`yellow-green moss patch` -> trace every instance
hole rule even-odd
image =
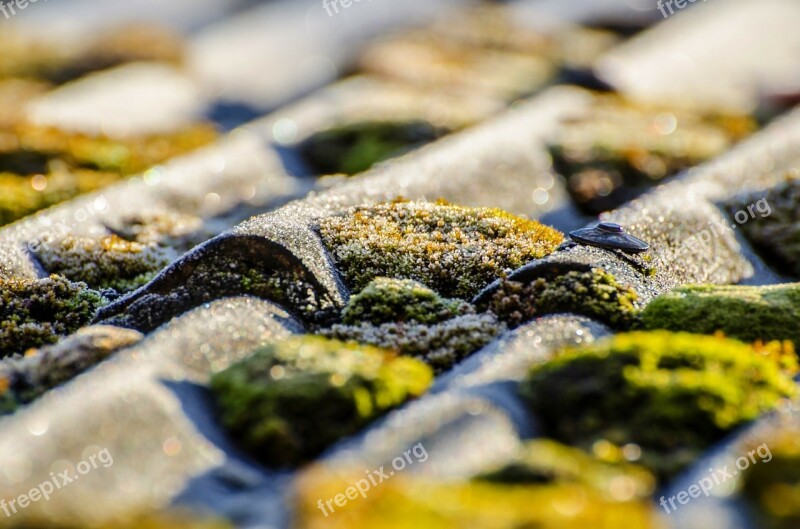
[[[385,323],[416,322],[425,324],[437,323],[472,311],[470,305],[462,300],[444,298],[418,281],[399,279],[377,278],[350,299],[343,312],[343,323],[348,324],[357,324],[366,322],[378,325]]]
[[[357,432],[368,423],[393,408],[425,392],[432,381],[431,369],[417,360],[397,357],[381,349],[317,337],[307,336],[293,338],[267,346],[246,360],[214,376],[212,384],[223,423],[253,454],[271,466],[281,467],[297,465],[314,457],[338,439]]]
[[[568,349],[551,361],[533,367],[520,387],[522,396],[549,435],[571,444],[587,447],[599,440],[606,440],[617,445],[632,443],[642,446],[644,463],[663,475],[674,472],[732,429],[775,408],[781,400],[796,394],[795,386],[778,361],[760,354],[751,346],[727,338],[658,331],[621,334],[598,343],[575,349]]]
[[[344,214],[323,219],[320,223],[320,231],[323,241],[353,290],[360,290],[376,277],[418,280],[442,295],[468,299],[507,270],[515,269],[554,250],[564,240],[561,233],[540,223],[515,216],[498,209],[460,207],[441,201],[433,203],[398,201],[354,208]]]
[[[320,510],[319,501],[335,498],[364,477],[364,471],[355,469],[350,473],[340,471],[334,476],[322,469],[312,469],[299,479],[296,497],[298,518],[296,527],[304,529],[349,529],[359,527],[374,529],[533,529],[577,529],[600,528],[657,529],[661,527],[654,509],[647,501],[630,497],[626,500],[617,500],[580,483],[533,484],[504,484],[481,481],[468,482],[456,481],[444,482],[398,475],[366,490],[366,498],[357,493],[342,506],[332,503],[332,509],[324,504],[328,517]]]

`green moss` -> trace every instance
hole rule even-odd
[[[391,350],[400,355],[420,358],[434,368],[436,372],[442,372],[485,345],[505,330],[505,326],[492,314],[476,314],[473,306],[461,300],[443,298],[422,284],[412,280],[377,278],[356,295],[351,297],[343,312],[343,324],[334,325],[329,329],[321,330],[320,334],[336,339],[355,342]]]
[[[325,218],[320,223],[320,235],[349,285],[355,290],[360,290],[377,277],[418,280],[442,295],[469,299],[502,273],[552,252],[564,240],[561,233],[537,222],[517,217],[499,209],[460,207],[441,201],[435,203],[396,201],[354,208],[342,215]]]
[[[738,225],[751,243],[765,254],[767,258],[773,261],[779,271],[800,278],[800,179],[791,179],[765,192],[759,192],[757,197],[749,196],[734,202],[728,208],[731,218],[735,219],[735,215],[740,211],[752,211],[748,215],[748,221]]]
[[[419,358],[434,368],[435,372],[441,373],[485,346],[507,329],[493,314],[464,314],[436,324],[421,324],[413,322],[373,324],[369,323],[350,325],[334,325],[329,329],[321,331],[323,335],[342,340],[352,341],[391,350],[400,355]]]
[[[321,175],[341,174],[352,175],[363,172],[380,162],[399,155],[433,141],[446,134],[446,130],[439,129],[426,122],[416,121],[407,123],[385,122],[362,122],[343,125],[313,135],[300,146],[301,153],[315,172]]]
[[[603,461],[579,449],[567,446],[551,440],[537,439],[526,443],[517,458],[499,469],[480,475],[479,479],[495,483],[520,484],[576,483],[585,485],[613,499],[621,493],[629,499],[632,497],[647,498],[655,489],[655,479],[646,469],[621,461]],[[624,491],[618,487],[621,482],[625,482]]]
[[[350,299],[343,312],[343,323],[352,325],[366,322],[378,325],[385,323],[415,322],[425,324],[437,323],[471,311],[470,305],[462,300],[444,298],[422,284],[413,280],[378,278],[371,282],[362,290]]]
[[[105,299],[97,293],[88,289],[85,284],[73,283],[62,277],[54,275],[46,279],[37,280],[19,279],[0,279],[0,351],[0,358],[23,352],[27,350],[56,342],[60,336],[70,334],[91,321],[97,309],[106,303]]]
[[[94,289],[101,290],[110,288],[122,293],[132,291],[147,283],[161,270],[177,257],[176,253],[168,249],[155,245],[144,245],[119,238],[115,234],[98,239],[80,238],[69,236],[58,241],[45,242],[37,251],[36,255],[46,272],[62,275],[72,281],[83,282]]]
[[[743,455],[755,450],[756,464],[750,466],[743,475],[744,483],[742,490],[745,497],[758,509],[759,521],[758,527],[765,529],[796,529],[800,524],[800,430],[795,423],[763,439],[764,443],[758,446],[751,446],[742,451]]]
[[[520,388],[523,397],[548,434],[567,443],[587,447],[599,440],[607,440],[617,445],[634,443],[642,446],[644,463],[661,474],[668,475],[692,460],[702,451],[734,428],[775,408],[782,399],[794,395],[796,391],[791,379],[777,362],[760,354],[752,347],[734,340],[683,333],[658,332],[621,334],[601,342],[576,349],[569,349],[553,360],[533,367]]]
[[[517,326],[540,316],[559,313],[571,313],[583,315],[603,322],[617,329],[627,329],[634,323],[636,316],[636,306],[637,294],[633,289],[625,285],[620,285],[613,276],[601,269],[594,269],[588,272],[573,271],[550,278],[539,278],[527,284],[513,281],[504,281],[489,302],[488,308],[511,326]]]
[[[586,113],[563,124],[556,139],[549,146],[556,170],[567,178],[570,192],[579,204],[593,213],[610,209],[635,196],[662,179],[710,159],[728,150],[735,141],[755,130],[755,122],[744,116],[726,116],[636,104],[615,95],[596,95]]]
[[[316,337],[306,336],[293,338],[267,346],[246,360],[214,376],[211,385],[216,396],[222,421],[243,444],[267,464],[279,467],[296,465],[316,456],[335,441],[358,431],[371,421],[410,398],[418,396],[426,391],[432,380],[432,373],[428,367],[414,359],[398,358],[380,349]]]
[[[800,346],[800,284],[785,284],[770,286],[689,286],[678,288],[657,298],[648,305],[641,314],[642,327],[646,329],[662,329],[707,334],[721,331],[726,335],[746,342],[782,340],[792,340],[796,346]]]

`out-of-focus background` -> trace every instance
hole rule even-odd
[[[498,207],[569,232],[610,214],[656,239],[652,246],[677,262],[621,259],[638,272],[646,302],[683,282],[778,284],[797,276],[782,250],[798,245],[781,230],[797,221],[788,192],[778,191],[783,211],[778,230],[719,235],[714,252],[687,250],[685,237],[726,208],[727,192],[751,191],[796,174],[800,88],[800,6],[797,0],[522,0],[503,2],[456,0],[45,0],[0,2],[0,161],[0,279],[8,283],[46,281],[51,273],[88,284],[117,328],[102,329],[75,304],[45,329],[8,315],[0,332],[0,527],[386,528],[699,529],[796,528],[800,515],[799,474],[763,464],[752,481],[734,483],[671,513],[659,503],[708,478],[708,466],[718,467],[759,438],[738,423],[708,445],[652,463],[637,444],[595,443],[586,451],[540,440],[541,426],[512,390],[534,358],[567,345],[582,345],[617,331],[611,320],[565,319],[493,335],[479,346],[481,357],[438,372],[430,393],[357,431],[333,437],[309,466],[276,469],[245,449],[221,422],[208,379],[261,346],[317,328],[287,299],[269,300],[214,291],[215,284],[183,283],[195,268],[223,273],[236,268],[218,248],[243,258],[312,270],[323,287],[341,296],[341,274],[299,224],[359,203],[400,196],[429,201],[443,196],[470,206]],[[762,423],[787,467],[798,463],[792,406],[781,402],[776,419]],[[408,475],[362,495],[345,492],[408,449]],[[356,507],[346,517],[325,501],[344,494]],[[791,344],[772,349],[755,349],[765,357],[788,354]],[[327,437],[337,419],[313,417]],[[676,429],[692,431],[696,426],[676,412]],[[23,311],[39,292],[22,290]],[[529,458],[493,474],[523,451]],[[57,477],[66,471],[83,479],[66,484]],[[95,458],[86,474],[75,464]]]

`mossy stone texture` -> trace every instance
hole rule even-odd
[[[252,453],[271,466],[280,467],[295,466],[316,456],[335,441],[358,431],[371,421],[409,399],[423,394],[432,382],[432,372],[426,365],[414,359],[397,357],[381,349],[306,335],[271,344],[247,359],[215,375],[210,386],[216,395],[222,422]]]
[[[569,313],[584,315],[619,329],[628,329],[635,320],[638,296],[631,287],[618,283],[615,277],[601,269],[593,269],[585,272],[575,270],[548,278],[540,277],[528,283],[513,281],[502,281],[488,303],[488,309],[496,314],[504,321],[515,327],[535,318],[550,314]]]
[[[643,329],[664,329],[674,331],[683,331],[701,334],[711,334],[720,331],[727,336],[747,342],[785,340],[791,340],[796,347],[800,347],[800,283],[765,286],[730,286],[696,285],[677,288],[655,299],[642,312],[640,317]]]
[[[473,306],[462,300],[445,298],[418,282],[411,280],[377,278],[371,282],[359,293],[351,297],[343,312],[342,323],[320,331],[322,335],[341,340],[352,341],[391,350],[400,355],[416,357],[431,365],[437,372],[444,371],[490,342],[507,328],[491,313],[477,314]]]
[[[642,446],[644,463],[663,475],[674,472],[737,426],[748,422],[773,409],[784,399],[797,393],[795,386],[778,361],[760,354],[751,346],[726,338],[657,331],[622,334],[582,348],[568,349],[554,359],[531,368],[529,375],[520,387],[522,396],[549,435],[571,444],[587,447],[601,439],[619,445],[634,443]]]
[[[434,203],[397,200],[369,206],[355,207],[343,214],[321,219],[319,227],[322,239],[349,285],[355,290],[360,290],[376,277],[411,279],[422,282],[442,295],[468,299],[505,271],[512,270],[552,252],[564,240],[561,233],[537,222],[512,215],[499,209],[462,207],[439,201]]]
[[[342,314],[343,323],[348,324],[370,323],[376,325],[388,323],[415,322],[425,324],[437,323],[472,311],[471,305],[461,300],[443,298],[435,292],[417,281],[401,279],[376,278],[357,294],[351,297]]]
[[[62,276],[53,275],[48,278],[37,280],[13,278],[8,279],[0,278],[0,340],[0,357],[23,353],[27,350],[54,343],[61,337],[76,331],[90,322],[98,309],[108,302],[100,294],[87,288],[84,283],[72,283]]]
[[[131,291],[147,283],[162,269],[178,256],[175,251],[153,244],[142,244],[125,240],[115,235],[110,235],[98,239],[74,237],[70,236],[56,241],[46,241],[37,250],[36,255],[47,272],[61,275],[72,281],[80,281],[97,290],[112,289],[122,293]]]

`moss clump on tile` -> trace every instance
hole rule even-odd
[[[324,175],[340,174],[353,175],[363,172],[380,162],[397,156],[431,142],[445,135],[447,131],[436,127],[429,123],[421,121],[414,121],[405,123],[389,122],[362,122],[342,125],[318,133],[305,140],[300,146],[300,151],[305,160],[317,174]]]
[[[712,334],[719,330],[727,336],[747,342],[785,340],[791,340],[796,346],[800,346],[800,284],[783,284],[768,286],[688,286],[678,288],[653,300],[641,313],[642,327],[646,329],[664,329],[674,331],[683,331],[701,334]]]
[[[797,391],[791,379],[777,362],[761,355],[751,346],[727,338],[658,331],[621,334],[604,341],[576,349],[567,349],[551,361],[532,367],[528,376],[520,385],[521,394],[547,434],[559,440],[586,448],[598,441],[607,441],[619,446],[634,442],[641,447],[643,463],[664,477],[670,475],[695,458],[701,451],[720,439],[733,428],[753,420],[776,407],[782,399],[793,396]]]
[[[499,209],[459,207],[442,201],[432,203],[398,200],[391,202],[353,208],[344,214],[321,219],[319,228],[322,239],[349,285],[355,290],[360,290],[377,277],[418,280],[442,295],[468,299],[506,271],[515,269],[532,260],[540,258],[552,252],[564,239],[561,233],[540,223],[515,216]]]
[[[222,422],[253,454],[269,465],[277,467],[295,466],[316,456],[338,439],[357,432],[374,419],[408,400],[424,393],[432,381],[431,369],[417,360],[397,357],[381,349],[312,336],[303,336],[275,343],[258,351],[251,357],[215,375],[210,385],[216,397]]]
[[[420,358],[434,368],[436,372],[442,372],[488,343],[505,330],[505,326],[492,314],[476,314],[473,306],[461,300],[444,298],[422,284],[412,280],[377,278],[361,291],[350,299],[343,312],[343,323],[321,331],[322,335],[345,341],[352,341],[391,350],[400,355]]]
[[[743,447],[742,455],[753,453],[756,464],[751,464],[743,475],[744,483],[742,490],[743,496],[756,507],[759,518],[758,527],[765,529],[795,529],[800,526],[800,427],[795,423],[790,425],[780,424],[781,429],[763,438],[764,444]]]
[[[656,529],[662,527],[654,507],[647,501],[628,496],[628,483],[619,483],[617,497],[627,498],[623,500],[609,497],[580,483],[511,485],[479,481],[469,482],[451,481],[447,482],[397,475],[368,490],[364,499],[359,495],[342,507],[332,502],[330,506],[323,504],[328,516],[324,516],[319,507],[319,500],[333,499],[364,477],[364,471],[327,473],[322,469],[313,469],[299,478],[296,498],[297,526],[306,529],[349,529],[355,527],[397,529],[519,529],[523,528],[552,529],[620,528],[631,529]]]
[[[488,308],[502,320],[514,327],[538,317],[550,314],[571,313],[583,315],[603,322],[617,329],[627,329],[636,321],[637,307],[637,294],[632,288],[618,283],[614,276],[601,269],[594,269],[590,271],[574,271],[548,278],[538,278],[527,284],[519,282],[504,280],[497,291],[489,301]]]
[[[367,323],[352,325],[334,325],[329,329],[322,331],[323,335],[342,340],[347,340],[391,350],[400,355],[418,358],[430,365],[438,373],[443,372],[489,343],[507,328],[492,314],[466,314],[435,324],[421,324],[412,322],[400,323],[386,323],[378,325]]]
[[[402,279],[376,278],[357,294],[352,297],[343,311],[343,323],[350,325],[364,323],[372,324],[414,322],[425,324],[437,323],[461,315],[472,312],[471,305],[461,300],[444,298],[417,281]]]
[[[729,216],[735,220],[738,212],[748,211],[748,220],[739,226],[749,241],[771,261],[780,272],[800,278],[800,179],[791,179],[770,189],[734,202],[728,208]]]
[[[87,288],[85,284],[73,283],[62,277],[54,275],[46,279],[34,280],[20,278],[0,279],[0,358],[23,353],[29,349],[54,343],[61,337],[74,332],[91,321],[97,310],[107,302],[100,294]]]
[[[729,116],[638,104],[614,95],[595,95],[588,110],[582,115],[564,123],[549,147],[557,171],[567,179],[570,192],[580,206],[592,213],[609,210],[633,198],[666,177],[699,164],[724,152],[738,140],[755,130],[755,122],[746,116]]]
[[[121,293],[130,292],[149,282],[155,275],[177,257],[177,253],[169,249],[155,245],[144,245],[134,242],[127,241],[115,235],[110,235],[98,239],[74,237],[70,236],[56,241],[46,241],[36,250],[36,255],[45,270],[50,273],[62,275],[71,281],[86,283],[90,287],[98,290],[113,289]]]
[[[142,334],[132,330],[115,327],[93,326],[84,328],[52,345],[29,351],[22,357],[12,357],[0,362],[0,386],[6,390],[0,392],[0,415],[13,412],[17,407],[31,402],[50,390],[68,381],[97,364],[118,350],[133,345],[143,338]]]
[[[522,484],[579,483],[599,492],[611,499],[647,498],[654,491],[656,483],[654,476],[644,468],[628,463],[623,460],[604,461],[577,448],[570,447],[551,440],[537,439],[525,443],[517,457],[507,464],[495,470],[480,475],[478,479],[495,483]],[[619,486],[621,482],[625,483],[624,487]]]

